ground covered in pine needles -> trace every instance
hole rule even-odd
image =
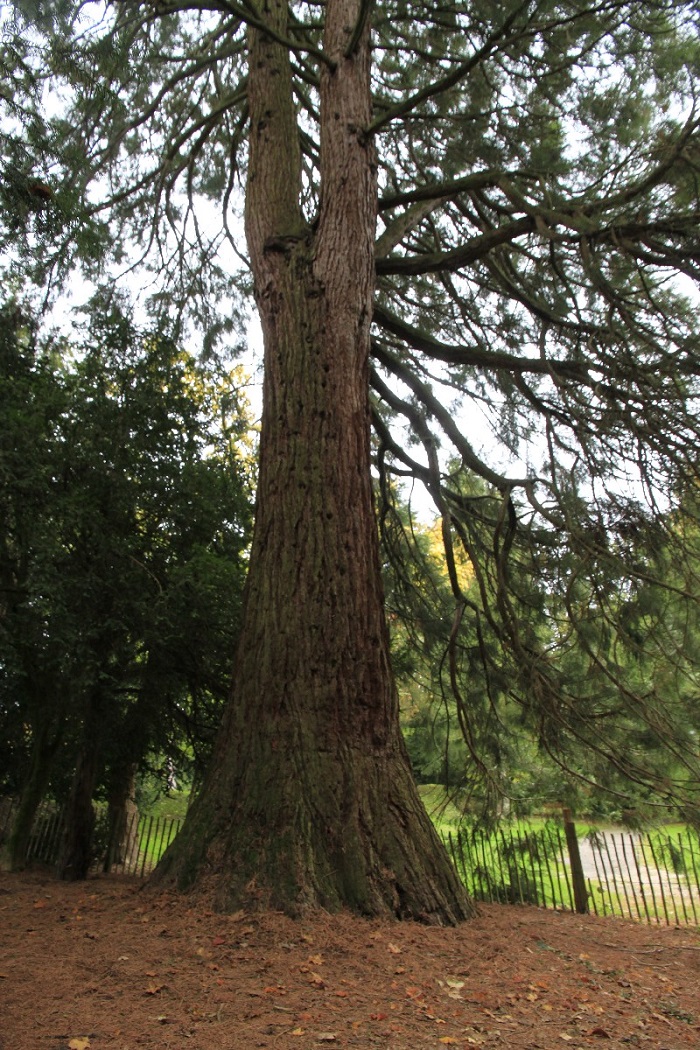
[[[345,915],[317,914],[300,922],[269,912],[221,916],[186,898],[145,888],[130,880],[105,877],[70,885],[35,874],[0,876],[0,1050],[184,1050],[318,1050],[322,1047],[409,1050],[473,1047],[536,1050],[644,1048],[648,1050],[700,1049],[700,937],[697,930],[654,927],[523,907],[481,906],[479,917],[455,930],[367,920]]]

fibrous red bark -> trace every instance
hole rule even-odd
[[[208,777],[177,841],[161,865],[158,877],[209,887],[219,905],[229,909],[254,900],[295,913],[309,907],[349,907],[360,912],[456,922],[471,914],[470,904],[417,795],[399,726],[397,693],[391,671],[371,484],[368,367],[373,288],[376,205],[376,165],[372,142],[362,131],[370,124],[369,27],[354,32],[365,7],[356,0],[328,0],[323,48],[329,60],[321,72],[321,206],[313,227],[305,222],[300,205],[301,163],[287,48],[258,29],[251,30],[249,68],[250,144],[246,228],[265,347],[265,376],[257,511],[242,630],[229,703]],[[269,0],[262,13],[278,37],[288,35],[286,3]]]

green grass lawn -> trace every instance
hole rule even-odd
[[[473,817],[464,813],[458,791],[448,791],[440,784],[425,784],[418,787],[419,793],[428,813],[439,832],[444,835],[449,831],[454,831],[461,825],[473,823]],[[540,831],[553,821],[560,825],[562,821],[561,812],[554,811],[551,815],[533,815],[527,818],[503,817],[498,824],[523,833]],[[582,837],[594,831],[606,830],[604,826],[582,819],[576,821],[577,834]]]
[[[151,804],[143,810],[144,815],[160,819],[164,818],[169,820],[184,819],[189,803],[190,793],[189,788],[182,791],[174,791],[160,796]]]

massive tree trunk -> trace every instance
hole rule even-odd
[[[294,913],[317,906],[452,922],[468,917],[471,906],[417,795],[399,728],[397,694],[390,667],[370,475],[368,367],[376,206],[376,165],[372,143],[362,134],[370,119],[368,26],[364,26],[350,55],[346,53],[364,5],[357,0],[328,0],[324,49],[334,65],[321,73],[321,208],[314,228],[305,225],[300,207],[301,163],[287,49],[258,30],[251,31],[249,68],[250,142],[246,228],[265,345],[265,378],[257,513],[244,616],[232,693],[209,774],[179,837],[159,868],[159,877],[208,887],[220,907],[231,908],[254,901]],[[288,35],[286,3],[268,0],[264,15],[277,34]]]

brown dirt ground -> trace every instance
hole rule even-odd
[[[0,1050],[195,1050],[319,1050],[324,1047],[411,1050],[478,1047],[514,1050],[615,1050],[632,1047],[654,1050],[700,1049],[700,937],[697,930],[660,928],[523,907],[481,906],[479,917],[455,930],[367,920],[345,915],[316,914],[298,922],[272,912],[219,915],[188,899],[109,876],[78,884],[57,883],[44,874],[0,875]]]

